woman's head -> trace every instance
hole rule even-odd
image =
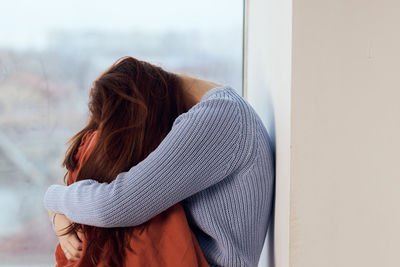
[[[170,130],[175,119],[181,114],[187,111],[184,99],[181,79],[175,74],[166,71],[159,67],[131,57],[124,57],[115,63],[94,81],[90,93],[89,107],[90,115],[88,124],[70,140],[70,145],[63,164],[70,171],[77,169],[77,160],[75,156],[82,139],[87,132],[97,130],[95,146],[89,156],[79,169],[77,180],[94,179],[103,182],[111,182],[120,173],[126,171],[147,157],[161,142]],[[74,225],[69,232],[83,227],[86,238],[90,240],[90,244],[86,252],[86,256],[92,258],[93,263],[100,260],[105,260],[112,266],[116,264],[121,266],[121,259],[128,244],[127,229],[122,228],[110,229]],[[100,252],[107,244],[110,249],[105,259],[99,259]]]
[[[155,149],[170,130],[176,117],[187,111],[183,95],[181,79],[176,74],[168,72],[157,66],[131,57],[124,57],[116,62],[94,81],[90,93],[89,108],[90,114],[89,121],[86,127],[71,140],[79,141],[87,130],[98,130],[99,144],[95,150],[92,158],[101,153],[108,161],[113,163],[108,173],[113,175],[108,175],[105,181],[109,181],[123,169],[130,168],[145,158],[149,153]],[[74,169],[77,165],[72,153],[65,161],[65,166],[69,169]],[[78,177],[82,179],[94,178],[91,171],[91,177]],[[75,152],[77,147],[71,147]]]

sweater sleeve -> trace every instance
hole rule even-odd
[[[101,227],[120,227],[135,226],[143,223],[175,204],[188,197],[217,183],[226,177],[233,171],[240,160],[242,150],[240,147],[242,135],[241,130],[242,124],[238,104],[229,99],[219,98],[210,98],[196,104],[187,112],[182,114],[176,118],[170,131],[157,148],[153,151],[142,161],[126,172],[120,173],[112,183],[101,183],[90,179],[77,182],[69,186],[53,185],[47,189],[44,199],[45,207],[53,212],[65,214],[70,220],[79,223]]]

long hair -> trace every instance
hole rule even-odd
[[[128,170],[147,157],[161,142],[169,132],[175,119],[181,114],[188,110],[182,90],[182,81],[176,74],[168,72],[157,66],[131,57],[125,57],[120,59],[94,81],[90,94],[89,108],[90,116],[87,125],[70,139],[70,144],[63,164],[69,172],[75,170],[77,166],[76,153],[84,135],[91,131],[97,131],[96,143],[91,153],[81,166],[77,176],[77,181],[87,179],[94,179],[100,182],[111,182],[120,173]],[[125,253],[127,248],[133,251],[129,244],[131,228],[102,228],[77,224],[72,224],[64,234],[79,230],[83,232],[88,245],[82,262],[90,262],[95,266],[100,262],[110,266],[124,266]]]

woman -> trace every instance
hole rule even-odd
[[[182,75],[177,75],[181,84],[180,88],[187,111],[176,117],[169,132],[158,146],[146,157],[128,170],[117,175],[116,179],[109,183],[103,183],[90,179],[80,181],[68,186],[53,185],[47,190],[44,200],[46,208],[57,214],[56,224],[64,225],[73,222],[102,227],[117,227],[138,226],[178,203],[182,203],[190,226],[196,237],[207,261],[212,266],[257,266],[270,219],[274,184],[274,162],[268,134],[261,120],[252,107],[228,85],[224,86]],[[142,63],[137,65],[140,71],[135,70],[137,86],[142,93],[149,77],[143,75],[143,68],[147,72],[152,68]],[[67,242],[76,244],[68,252],[79,256],[79,242],[74,235],[69,235]],[[154,76],[160,82],[150,88],[161,90],[166,87],[165,79],[159,76]],[[176,103],[177,99],[165,97],[164,102]],[[137,101],[141,99],[139,94],[131,97]],[[160,117],[164,111],[158,110]],[[155,107],[151,100],[149,104]],[[147,116],[147,120],[153,117]]]
[[[173,121],[178,115],[186,111],[179,89],[179,81],[174,75],[164,72],[160,69],[140,62],[132,58],[124,58],[115,64],[96,80],[91,91],[89,107],[90,119],[87,125],[73,137],[63,165],[68,169],[67,184],[93,177],[100,182],[111,182],[121,172],[125,171],[145,158],[162,140],[169,131]],[[61,236],[70,235],[78,231],[82,242],[81,250],[82,255],[79,260],[70,258],[68,243],[60,240],[55,253],[57,266],[130,266],[208,266],[195,237],[188,225],[182,205],[178,203],[140,226],[125,228],[101,228],[79,224],[71,224],[57,233]],[[140,73],[137,64],[149,69]],[[139,84],[136,77],[140,77],[146,84]]]

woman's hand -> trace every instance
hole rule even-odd
[[[63,250],[65,255],[67,259],[73,261],[77,261],[81,257],[82,251],[82,245],[83,233],[79,232],[75,232],[64,235],[62,234],[66,233],[66,229],[70,226],[72,222],[63,214],[56,214],[54,221],[54,227],[57,237],[58,235],[60,245]]]

